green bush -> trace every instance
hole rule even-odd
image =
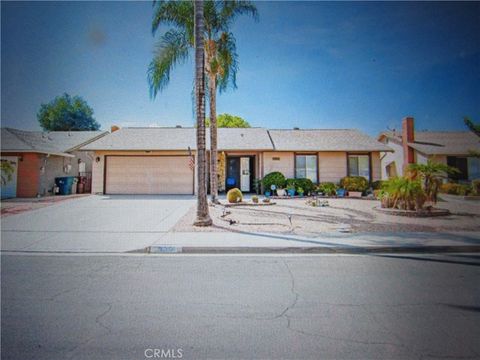
[[[480,195],[480,179],[476,179],[472,181],[472,194],[477,196]]]
[[[315,186],[313,182],[309,179],[300,179],[290,178],[286,180],[287,188],[290,186],[294,186],[298,193],[298,188],[302,188],[306,194],[310,194],[315,190]]]
[[[243,200],[243,196],[241,190],[237,188],[233,188],[227,192],[227,199],[229,203],[235,203],[240,202]]]
[[[383,187],[381,186],[386,182],[383,180],[376,180],[378,181],[373,181],[371,185],[373,190],[379,190]]]
[[[382,203],[382,207],[393,208],[397,208],[407,210],[418,210],[422,208],[426,200],[426,196],[421,184],[420,180],[414,180],[410,178],[400,177],[390,179],[384,183],[379,193]]]
[[[286,184],[286,180],[284,175],[282,173],[278,172],[272,172],[268,174],[263,177],[262,182],[264,189],[264,191],[271,191],[271,186],[274,185],[278,188],[284,188]]]
[[[320,183],[317,188],[317,191],[322,192],[324,195],[329,196],[335,196],[337,187],[334,183],[330,182],[323,182],[325,183]]]
[[[340,187],[343,188],[348,191],[354,191],[363,192],[367,190],[369,185],[367,179],[361,176],[349,176],[342,178],[340,182]]]
[[[466,185],[455,183],[445,183],[440,186],[440,192],[443,193],[454,195],[458,195],[463,196],[467,195],[472,192],[472,188],[468,185]]]

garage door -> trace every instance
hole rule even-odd
[[[189,156],[106,156],[105,188],[105,194],[193,194],[194,181],[193,172],[189,166]]]

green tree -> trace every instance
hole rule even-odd
[[[464,117],[464,122],[465,124],[470,130],[471,131],[478,136],[480,136],[480,124],[476,123],[473,122],[468,116]],[[475,157],[480,157],[480,151],[473,149],[472,148],[469,152],[471,153],[469,154]]]
[[[12,178],[12,176],[14,172],[14,168],[10,163],[9,161],[2,159],[0,162],[1,183],[1,185],[6,185]]]
[[[91,131],[100,129],[100,125],[93,117],[93,110],[81,97],[77,96],[72,97],[67,93],[57,97],[48,104],[42,104],[40,109],[37,114],[37,118],[42,128],[46,131]]]
[[[251,126],[247,121],[240,117],[225,113],[223,114],[218,115],[217,120],[217,127],[220,128],[250,128]],[[210,120],[206,118],[206,125],[210,127]]]
[[[422,180],[423,184],[423,188],[426,196],[426,200],[436,203],[439,190],[442,183],[442,179],[447,178],[448,174],[460,173],[458,169],[429,159],[426,164],[410,164],[408,167],[409,177]]]
[[[197,167],[198,171],[197,204],[197,215],[193,225],[200,226],[208,226],[212,225],[212,221],[209,215],[208,202],[206,190],[206,150],[205,127],[205,87],[204,70],[203,66],[204,62],[204,49],[203,34],[204,30],[203,1],[202,0],[194,2],[195,26],[194,34],[195,38],[195,102],[197,126]]]
[[[218,1],[206,0],[204,4],[204,21],[205,25],[203,36],[205,57],[204,66],[205,75],[208,79],[208,87],[210,110],[211,161],[210,172],[212,202],[217,202],[218,189],[217,178],[217,134],[216,101],[217,90],[222,91],[226,90],[229,85],[236,87],[236,75],[238,67],[235,39],[230,31],[231,25],[237,16],[245,14],[257,17],[257,10],[251,1]],[[193,1],[159,1],[154,3],[154,15],[152,25],[152,31],[154,35],[161,25],[169,25],[174,26],[164,34],[163,34],[157,46],[155,56],[148,69],[148,77],[151,95],[155,97],[157,93],[166,87],[170,79],[170,73],[174,66],[185,62],[189,55],[189,51],[193,46]]]

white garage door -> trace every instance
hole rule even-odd
[[[189,166],[189,156],[106,156],[105,188],[105,194],[193,194],[194,183],[193,172]]]

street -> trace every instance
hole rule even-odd
[[[2,359],[120,359],[139,360],[152,358],[215,359],[239,358],[354,359],[480,358],[480,255],[467,254],[433,255],[422,254],[372,255],[244,255],[37,255],[2,255],[1,262],[1,321]]]

